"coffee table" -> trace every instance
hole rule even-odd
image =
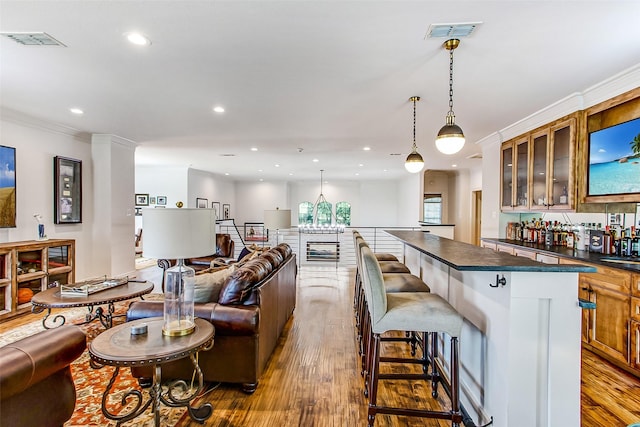
[[[108,329],[112,327],[114,307],[115,302],[132,299],[150,293],[154,287],[154,283],[147,281],[139,281],[131,280],[126,284],[92,294],[85,296],[65,296],[61,295],[59,287],[51,288],[41,292],[36,293],[31,300],[33,313],[42,313],[46,308],[47,312],[42,322],[45,329],[49,329],[64,325],[66,318],[60,313],[53,318],[51,326],[47,325],[47,321],[51,313],[51,308],[61,308],[88,307],[88,311],[82,324],[88,323],[94,320],[99,319],[103,326]],[[106,312],[100,305],[108,305]],[[94,306],[98,306],[96,310],[94,311]]]
[[[189,335],[170,337],[162,335],[163,317],[157,317],[137,320],[118,325],[101,333],[88,345],[92,367],[99,369],[105,365],[115,366],[115,370],[102,397],[102,412],[108,419],[117,421],[117,426],[142,414],[152,404],[155,426],[160,426],[160,403],[172,407],[186,407],[191,418],[202,424],[213,412],[212,405],[208,403],[193,408],[190,403],[203,389],[203,374],[198,364],[197,353],[202,350],[210,350],[213,346],[214,327],[210,322],[199,318],[195,319],[196,330]],[[121,399],[122,404],[128,406],[117,413],[111,412],[106,406],[108,395],[118,375],[119,367],[148,366],[153,367],[153,383],[149,391],[149,400],[143,402],[142,392],[136,389],[128,390]],[[167,389],[163,392],[161,381],[161,368],[164,363],[186,357],[190,358],[198,378],[198,384],[195,390],[190,390],[185,380],[176,380],[169,383]],[[132,335],[130,329],[146,323],[148,330],[146,334]],[[185,395],[180,395],[180,390]]]

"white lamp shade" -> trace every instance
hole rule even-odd
[[[436,148],[444,154],[454,154],[460,151],[463,147],[465,143],[465,137],[453,136],[451,137],[442,137],[436,138]]]
[[[264,210],[264,223],[266,229],[277,229],[275,230],[283,229],[287,229],[291,227],[291,210],[279,210]]]
[[[165,259],[180,259],[198,257],[215,254],[216,248],[215,213],[213,209],[197,209],[182,208],[178,209],[143,209],[143,219],[144,241],[143,255],[148,258]]]

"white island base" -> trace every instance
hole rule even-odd
[[[405,243],[405,262],[414,275],[418,275],[431,287],[431,291],[447,299],[465,319],[460,340],[461,359],[461,402],[477,426],[487,424],[492,418],[494,427],[580,427],[581,313],[578,303],[578,271],[545,271],[543,267],[536,271],[514,271],[514,265],[489,271],[485,265],[475,271],[466,266],[459,270]],[[441,339],[442,364],[448,359],[447,347]],[[496,282],[502,276],[505,280],[504,286]]]

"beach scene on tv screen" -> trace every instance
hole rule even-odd
[[[617,194],[640,193],[640,118],[589,134],[590,135],[588,187],[588,195],[608,195]]]

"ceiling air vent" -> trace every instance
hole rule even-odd
[[[466,158],[471,159],[482,159],[483,157],[481,153],[475,153],[470,155]]]
[[[32,46],[58,46],[67,47],[65,45],[48,34],[43,32],[19,33],[2,32],[1,35],[15,41],[15,42],[23,45]]]
[[[431,38],[459,38],[472,36],[472,34],[482,22],[472,22],[468,23],[442,24],[431,24],[424,39]]]

